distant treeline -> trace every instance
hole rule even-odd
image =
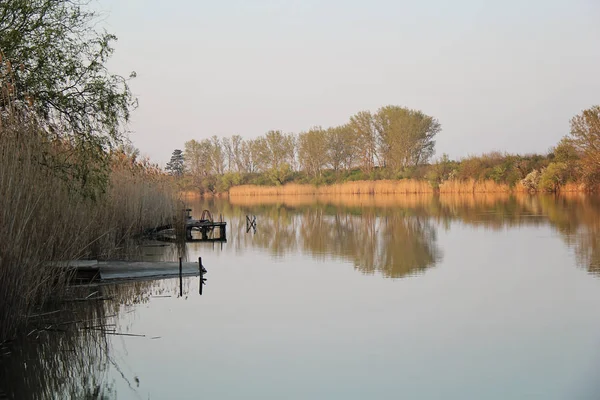
[[[167,166],[168,172],[178,177],[181,189],[212,194],[225,192],[235,185],[281,186],[288,183],[322,185],[329,185],[353,181],[392,180],[413,179],[427,181],[435,191],[449,182],[483,181],[531,191],[557,191],[570,183],[582,190],[594,189],[600,181],[600,106],[594,106],[571,119],[571,132],[546,154],[531,154],[523,155],[494,152],[452,161],[446,154],[431,162],[435,149],[435,136],[442,130],[438,120],[419,111],[396,106],[384,106],[374,113],[363,111],[353,115],[345,125],[327,128],[315,127],[305,132],[295,134],[271,131],[255,139],[245,139],[238,135],[222,138],[215,136],[200,141],[192,140],[186,142],[184,151],[176,150]]]
[[[200,141],[192,140],[186,142],[184,152],[176,151],[167,168],[172,174],[184,177],[183,186],[205,192],[222,192],[238,184],[282,185],[289,182],[324,184],[352,179],[402,178],[405,171],[427,164],[434,153],[436,134],[441,131],[441,126],[436,119],[420,111],[396,106],[386,106],[373,113],[366,111],[360,112],[350,118],[346,125],[327,128],[315,127],[299,134],[287,134],[280,131],[271,131],[255,139],[245,139],[238,135],[222,138],[215,136]]]

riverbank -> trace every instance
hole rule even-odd
[[[310,184],[289,184],[278,186],[243,185],[231,187],[229,191],[229,197],[254,196],[324,195],[357,195],[364,194],[375,195],[382,194],[386,195],[409,194],[431,194],[435,193],[446,194],[462,194],[511,193],[527,193],[531,191],[520,182],[512,188],[508,184],[497,183],[491,180],[485,180],[477,181],[472,179],[464,181],[450,180],[440,183],[438,187],[434,188],[429,181],[408,179],[401,180],[356,181],[330,185],[317,186]],[[559,192],[589,192],[585,185],[576,183],[568,183],[559,188]]]
[[[47,267],[48,262],[65,260],[118,258],[146,228],[173,222],[174,216],[179,215],[182,207],[170,180],[155,166],[123,150],[100,151],[89,154],[85,148],[74,147],[66,140],[54,139],[31,119],[6,116],[0,122],[0,222],[0,234],[3,239],[0,245],[0,341],[14,337],[20,329],[26,326],[30,315],[34,314],[50,300],[60,300],[66,289],[68,274],[61,269]]]

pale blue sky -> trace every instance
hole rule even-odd
[[[101,26],[120,37],[110,69],[125,76],[134,69],[139,76],[130,84],[140,103],[130,126],[132,142],[154,161],[165,164],[174,148],[182,148],[186,140],[238,134],[251,139],[273,129],[297,133],[319,124],[324,127],[345,123],[352,114],[390,104],[419,109],[438,118],[444,130],[437,137],[437,156],[447,152],[453,158],[495,150],[515,152],[544,152],[569,131],[569,119],[586,107],[600,103],[600,2],[596,0],[532,0],[528,1],[422,0],[321,1],[225,0],[219,1],[95,0],[106,16]]]

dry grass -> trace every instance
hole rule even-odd
[[[130,239],[144,229],[172,220],[177,204],[170,186],[157,170],[143,163],[133,162],[124,155],[115,155],[112,162],[110,182],[105,194],[95,200],[81,196],[64,178],[56,177],[62,165],[49,162],[48,156],[51,146],[44,132],[33,123],[21,121],[5,114],[0,122],[0,232],[2,239],[0,243],[0,340],[12,336],[32,310],[42,305],[47,299],[60,293],[66,282],[65,272],[48,266],[49,261],[80,259],[90,257],[110,257]]]
[[[246,185],[232,187],[229,192],[230,198],[253,196],[298,196],[331,195],[402,195],[431,194],[435,192],[428,181],[410,180],[381,180],[379,181],[357,181],[318,187],[313,185],[288,184],[283,186],[268,186]],[[451,180],[441,183],[439,187],[439,194],[491,194],[528,193],[527,189],[520,183],[511,189],[507,184],[497,183],[491,180],[476,181],[472,179],[467,181],[457,180]],[[583,184],[569,183],[562,188],[560,192],[583,192],[587,190]]]
[[[322,186],[290,184],[282,186],[265,186],[247,185],[232,187],[229,193],[230,197],[249,196],[273,196],[304,195],[345,194],[366,194],[371,195],[390,194],[395,195],[400,194],[404,195],[411,194],[433,194],[434,190],[429,182],[420,180],[381,180],[379,181],[358,181]],[[499,184],[491,180],[479,181],[471,180],[467,181],[451,180],[442,183],[439,188],[440,193],[466,194],[471,193],[511,193],[510,187],[505,184]]]
[[[229,191],[230,198],[254,196],[266,197],[271,196],[298,196],[331,195],[402,195],[431,194],[435,192],[428,181],[418,180],[381,180],[379,181],[356,181],[317,187],[309,184],[287,184],[283,186],[268,186],[246,185],[232,187]],[[466,194],[527,193],[528,191],[520,182],[512,189],[508,184],[498,183],[491,180],[451,180],[440,183],[438,190],[440,194]],[[561,188],[561,192],[585,192],[590,190],[581,183],[568,183]]]
[[[467,181],[457,180],[451,180],[441,183],[439,189],[440,193],[455,193],[459,194],[464,193],[508,193],[512,191],[507,184],[499,184],[491,180],[476,181],[472,179]]]
[[[377,194],[416,194],[433,193],[433,189],[429,183],[425,181],[409,180],[381,180],[379,181],[356,181],[324,186],[289,184],[282,186],[267,186],[245,185],[232,187],[229,193],[230,197],[245,196],[265,196],[310,195],[329,195],[366,194],[370,195]]]
[[[588,191],[586,185],[582,183],[578,183],[568,182],[560,188],[560,192],[563,193],[579,193]]]

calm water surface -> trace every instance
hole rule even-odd
[[[179,297],[177,279],[93,288],[115,299],[101,304],[77,304],[85,315],[99,316],[118,332],[145,336],[104,335],[92,329],[73,337],[52,331],[5,351],[2,388],[16,398],[221,399],[600,399],[600,199],[587,197],[466,197],[361,197],[240,199],[189,203],[197,217],[206,208],[223,215],[228,224],[228,243],[188,243],[185,255],[191,262],[201,256],[209,272],[202,296],[198,295],[198,278],[186,279],[184,297]],[[139,256],[145,259],[176,259],[177,253],[172,247],[146,247]],[[247,231],[246,215],[255,215],[258,229]]]

